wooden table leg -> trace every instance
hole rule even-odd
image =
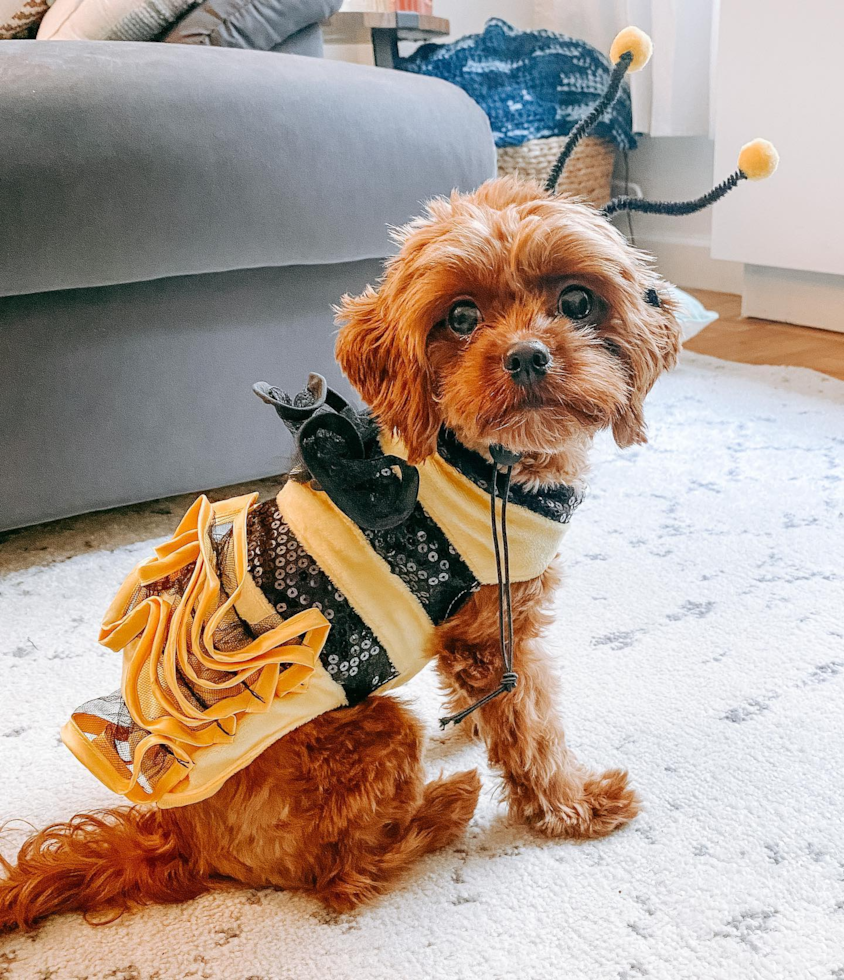
[[[375,66],[393,69],[399,56],[398,49],[398,31],[393,28],[372,28],[371,33]]]

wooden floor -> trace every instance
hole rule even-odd
[[[803,366],[816,370],[844,380],[844,334],[763,320],[740,318],[740,296],[703,290],[690,290],[707,308],[720,313],[720,318],[686,343],[686,349],[728,360],[758,364]]]

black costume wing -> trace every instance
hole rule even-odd
[[[303,463],[318,489],[326,492],[338,508],[361,528],[381,530],[399,525],[408,518],[416,503],[419,485],[418,470],[399,457],[382,454],[377,427],[369,414],[357,412],[341,395],[329,388],[322,375],[311,373],[305,389],[292,397],[279,389],[264,382],[255,383],[252,390],[265,402],[271,405],[294,437]]]

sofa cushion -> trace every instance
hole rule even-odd
[[[102,40],[147,41],[156,38],[194,4],[197,0],[55,0],[41,22],[37,36],[37,40]]]
[[[30,32],[47,11],[47,0],[0,0],[0,39],[7,39],[28,36]]]
[[[125,42],[6,41],[0,61],[0,175],[0,295],[148,280],[161,277],[245,268],[332,263],[386,256],[392,250],[387,226],[404,223],[432,196],[472,188],[495,173],[495,154],[488,121],[482,110],[457,87],[436,79],[343,62],[243,50]]]
[[[273,48],[272,51],[281,53],[302,55],[313,57],[322,57],[324,53],[323,35],[320,24],[312,24],[286,38]]]
[[[301,29],[326,19],[340,8],[342,0],[206,0],[183,17],[163,39],[168,42],[203,44],[215,46],[248,48],[256,50],[271,50]]]

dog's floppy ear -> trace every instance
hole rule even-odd
[[[612,423],[612,430],[615,441],[620,448],[627,448],[636,444],[647,443],[646,426],[643,413],[643,398],[633,394],[627,407],[622,413],[615,417]]]
[[[656,309],[645,307],[646,313],[641,319],[636,333],[624,347],[625,358],[628,364],[631,376],[631,389],[627,404],[613,419],[612,430],[615,441],[621,449],[647,442],[644,414],[644,401],[659,375],[674,366],[680,347],[680,330],[674,314],[673,304],[663,301]]]
[[[342,370],[387,431],[396,431],[405,443],[410,464],[418,463],[434,452],[441,421],[433,395],[433,378],[425,353],[425,338],[416,338],[401,324],[399,316],[389,310],[381,295],[370,286],[358,297],[344,296],[337,310],[337,323],[342,325],[336,345],[336,356]]]

